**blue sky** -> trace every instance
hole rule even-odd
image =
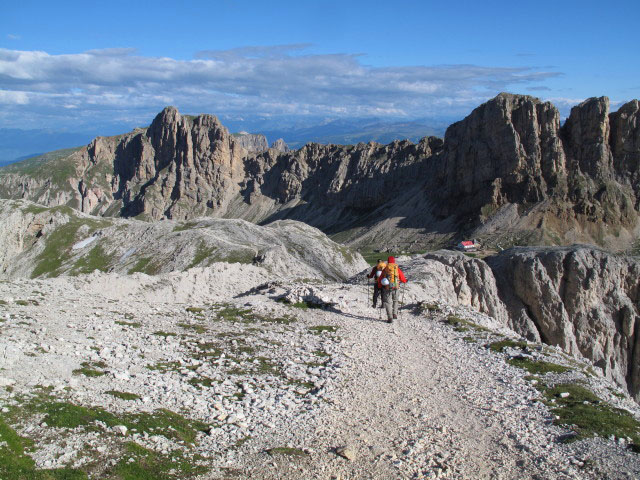
[[[413,1],[244,1],[240,0],[176,1],[43,2],[25,0],[3,4],[0,20],[0,127],[80,130],[105,125],[146,125],[163,106],[173,104],[185,113],[212,113],[236,122],[260,117],[276,124],[286,118],[321,120],[364,117],[458,119],[501,91],[529,94],[554,102],[565,116],[571,106],[590,96],[609,96],[614,110],[621,102],[640,97],[640,58],[638,46],[639,0],[533,2],[460,0],[453,2]]]

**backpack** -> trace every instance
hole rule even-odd
[[[394,263],[389,263],[386,268],[387,270],[386,278],[389,280],[389,287],[392,289],[396,289],[398,286],[398,265]]]
[[[381,274],[387,264],[384,262],[379,262],[376,266],[376,278],[380,277]]]

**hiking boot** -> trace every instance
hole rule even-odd
[[[388,319],[387,322],[387,323],[391,323],[389,324],[393,323],[392,319]]]
[[[374,302],[373,307],[374,308],[378,307],[377,306]]]
[[[397,319],[397,315],[394,314],[393,317],[393,319]]]

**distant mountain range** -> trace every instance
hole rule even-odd
[[[407,139],[413,142],[417,142],[425,136],[435,136],[442,137],[449,123],[438,121],[387,122],[376,119],[358,121],[348,120],[337,120],[318,125],[306,127],[295,127],[280,130],[275,129],[262,132],[269,141],[281,138],[292,148],[299,148],[309,142],[324,144],[348,145],[372,141],[384,144],[397,140]]]
[[[97,132],[58,132],[50,130],[38,129],[29,129],[29,130],[10,128],[0,128],[0,166],[5,165],[37,155],[55,150],[86,145],[100,133]]]
[[[309,142],[325,144],[351,144],[373,141],[381,143],[388,143],[394,140],[407,139],[416,142],[421,138],[429,135],[442,136],[449,123],[439,120],[389,121],[374,119],[346,119],[327,121],[316,120],[302,124],[293,120],[287,120],[274,129],[274,121],[266,121],[240,122],[236,121],[224,122],[231,131],[247,130],[252,133],[264,135],[270,143],[281,138],[292,148],[298,148]],[[0,128],[0,166],[6,165],[51,151],[87,145],[96,136],[114,134],[125,130],[129,127],[123,125],[118,131],[112,125],[105,131],[81,132],[58,132],[50,130],[36,129],[27,130],[10,128]]]

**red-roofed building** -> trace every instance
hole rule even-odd
[[[459,250],[468,252],[469,251],[475,251],[477,250],[477,246],[475,242],[473,241],[462,241],[455,247]]]

